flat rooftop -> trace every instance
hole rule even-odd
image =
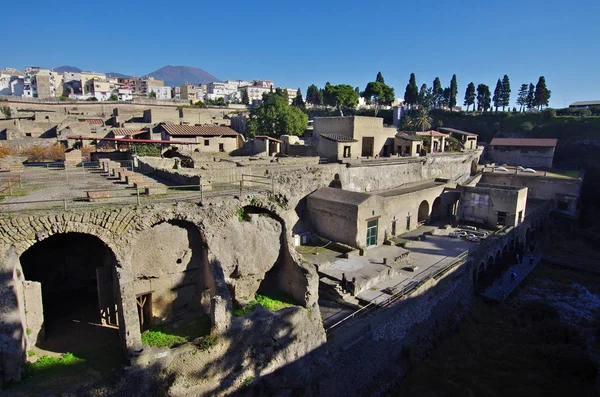
[[[377,192],[372,192],[372,194],[384,197],[390,197],[402,195],[411,193],[427,189],[441,186],[446,184],[448,182],[437,180],[429,180],[425,181],[408,184],[405,186],[389,190]]]

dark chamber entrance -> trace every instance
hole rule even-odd
[[[116,260],[111,250],[98,238],[91,235],[76,233],[67,233],[55,235],[35,244],[22,254],[20,259],[26,281],[38,281],[41,285],[43,310],[43,323],[45,338],[38,338],[37,346],[43,349],[59,352],[75,352],[107,343],[108,340],[119,343],[118,332],[116,326],[116,317],[113,276]]]

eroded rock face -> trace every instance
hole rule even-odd
[[[251,214],[248,221],[241,222],[236,218],[229,219],[224,228],[214,241],[210,249],[214,252],[219,252],[219,258],[226,280],[232,287],[234,291],[234,299],[241,300],[252,299],[264,277],[266,272],[275,266],[280,256],[282,228],[280,222],[265,215]]]

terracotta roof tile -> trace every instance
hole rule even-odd
[[[144,130],[131,129],[125,128],[115,128],[111,130],[113,132],[115,136],[132,136],[141,134],[145,132]]]
[[[413,134],[409,133],[402,132],[398,132],[396,135],[397,138],[413,141],[421,141],[423,140]]]
[[[80,119],[79,121],[83,122],[87,122],[88,124],[95,125],[101,125],[103,124],[103,120],[99,119]]]
[[[240,134],[228,127],[220,126],[202,125],[204,126],[178,125],[169,125],[163,124],[162,127],[165,131],[167,133],[172,136],[225,136],[236,137]]]
[[[351,137],[339,134],[320,134],[322,137],[335,142],[358,142],[358,140],[356,140]]]
[[[513,146],[536,147],[555,147],[557,144],[557,139],[530,138],[493,138],[490,144],[492,146]]]
[[[278,139],[264,135],[259,135],[255,136],[255,139],[265,139],[273,141],[280,143],[282,143],[282,141]]]
[[[420,131],[416,132],[416,135],[421,136],[443,137],[448,137],[448,134],[441,133],[437,131],[431,130],[422,132]]]

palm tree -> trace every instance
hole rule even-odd
[[[429,112],[424,108],[423,108],[419,110],[419,111],[414,117],[414,121],[415,125],[419,130],[424,131],[429,130],[431,127],[433,121],[431,117],[429,116]]]

